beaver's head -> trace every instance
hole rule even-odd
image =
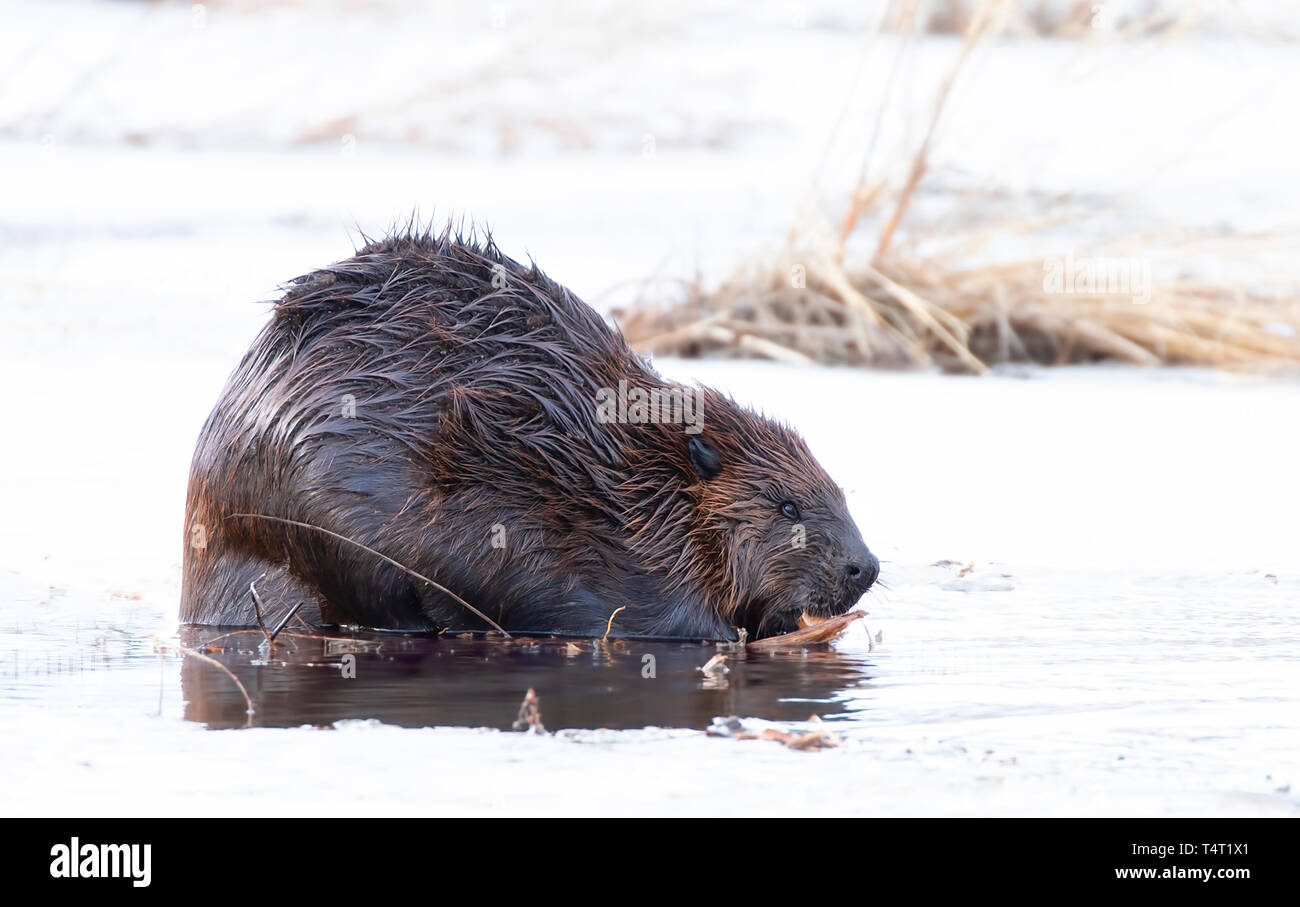
[[[717,599],[724,616],[755,638],[793,630],[800,614],[824,618],[847,612],[878,578],[880,568],[849,513],[842,489],[833,482],[795,431],[740,407],[723,397],[705,408],[702,431],[682,438],[682,453],[692,482],[687,491],[694,498],[695,520],[692,543],[717,565],[712,581],[721,586]]]

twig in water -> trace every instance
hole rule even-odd
[[[338,533],[310,523],[262,514],[246,513],[234,513],[225,518],[241,518],[261,519],[313,530],[353,545],[381,559],[408,574],[417,578],[453,599],[508,638],[512,638],[508,632],[493,620],[450,590],[435,581],[368,546]]]
[[[218,641],[238,635],[246,635],[252,633],[257,633],[261,631],[251,630],[241,630],[229,631],[202,643],[202,648],[209,651],[218,650],[222,648],[215,645]]]
[[[244,685],[234,673],[226,666],[217,660],[187,647],[179,645],[172,647],[165,646],[154,636],[154,644],[155,650],[161,652],[170,647],[186,655],[191,656],[216,667],[225,673],[236,685],[243,696],[246,704],[246,714],[251,724],[251,717],[255,712],[253,703]]]
[[[274,643],[275,639],[288,623],[297,613],[305,602],[299,601],[282,619],[272,631],[267,642]]]
[[[607,624],[607,628],[602,638],[602,641],[606,641],[612,628],[612,624],[615,616],[621,611],[626,609],[626,605],[621,606],[611,613]]]
[[[250,583],[250,591],[253,602],[256,620],[261,631],[268,646],[272,645],[272,638],[267,630],[263,620],[261,612],[262,606],[262,601],[255,587],[255,580]],[[265,572],[259,578],[265,577]]]

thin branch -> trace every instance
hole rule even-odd
[[[450,590],[435,581],[368,546],[338,533],[310,523],[262,514],[246,513],[229,514],[225,519],[238,518],[261,519],[316,531],[355,546],[381,559],[406,573],[423,581],[454,600],[476,615],[507,638],[511,638],[510,634],[493,620]]]
[[[255,712],[255,708],[246,688],[236,675],[226,666],[217,660],[180,644],[173,647],[163,645],[158,638],[154,636],[154,644],[155,650],[160,652],[170,648],[214,666],[221,670],[236,684],[246,703],[246,715],[250,717],[246,725],[251,723],[251,717]]]

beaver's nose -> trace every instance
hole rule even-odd
[[[879,560],[870,551],[864,551],[864,557],[847,562],[844,568],[845,577],[849,586],[853,588],[860,594],[868,590],[878,577],[880,568]]]

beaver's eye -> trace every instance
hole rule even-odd
[[[800,519],[800,513],[798,507],[792,501],[785,501],[780,506],[780,512],[789,519],[796,521]]]

